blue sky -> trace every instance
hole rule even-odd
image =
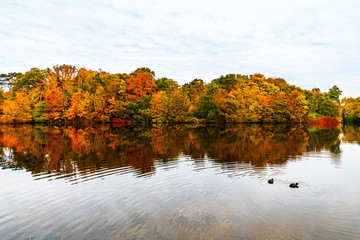
[[[0,4],[0,72],[26,71],[33,67],[43,68],[58,64],[68,64],[95,70],[99,68],[112,73],[128,73],[139,67],[149,67],[156,72],[156,77],[169,77],[182,84],[199,77],[208,82],[222,75],[230,73],[250,74],[261,73],[268,77],[282,77],[290,83],[308,89],[318,87],[325,92],[334,85],[338,85],[343,92],[343,97],[360,97],[360,1],[356,0],[331,1],[319,0],[315,1],[263,0],[241,1],[226,0],[218,1],[189,0],[175,1],[156,0],[140,1],[136,0],[126,1],[104,0],[100,1],[88,0],[69,1],[65,0],[2,0]]]

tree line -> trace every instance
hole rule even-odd
[[[142,67],[128,74],[124,73],[111,74],[101,70],[95,71],[68,65],[57,65],[47,69],[32,68],[24,73],[4,73],[0,75],[0,121],[4,123],[21,122],[51,122],[49,123],[76,121],[99,122],[109,122],[114,119],[134,122],[155,123],[204,122],[214,123],[219,122],[229,123],[264,122],[304,122],[319,116],[326,116],[334,118],[343,117],[349,120],[360,120],[360,98],[354,99],[344,99],[340,102],[341,89],[334,85],[328,92],[322,92],[317,88],[310,90],[303,89],[289,84],[282,78],[267,78],[261,74],[246,75],[236,74],[230,74],[214,79],[209,83],[205,83],[202,79],[195,79],[188,83],[180,85],[172,79],[166,78],[155,78],[155,72],[148,68]]]

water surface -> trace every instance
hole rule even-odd
[[[277,125],[273,126],[243,125],[227,128],[179,126],[145,128],[138,126],[115,128],[104,126],[94,128],[54,127],[21,125],[17,126],[0,126],[0,239],[101,239],[359,239],[360,232],[360,128],[348,126],[330,129],[309,129],[303,126],[293,126]],[[296,189],[289,188],[290,182],[298,182],[300,187]],[[267,184],[268,178],[274,178],[274,185]]]

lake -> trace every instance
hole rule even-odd
[[[80,128],[70,127],[50,127],[38,125],[1,125],[0,133],[0,239],[310,239],[360,239],[360,127],[353,126],[325,129],[310,129],[304,126],[278,125],[240,125],[229,127],[197,127],[184,125],[143,127],[131,126],[116,128],[109,126],[97,126]],[[288,184],[299,182],[299,188],[290,188]],[[274,184],[267,184],[270,178],[274,179]]]

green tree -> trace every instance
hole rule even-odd
[[[160,78],[154,81],[157,87],[158,91],[163,91],[169,94],[176,89],[178,89],[180,87],[178,83],[175,81],[171,79],[164,77],[165,78]]]
[[[216,122],[216,121],[218,117],[218,112],[216,106],[216,105],[212,96],[208,94],[207,94],[205,95],[204,95],[200,98],[199,105],[194,114],[196,118],[200,119],[204,119],[208,122]]]
[[[35,122],[45,122],[46,120],[46,101],[39,101],[35,106],[33,112],[33,114]]]
[[[123,107],[123,111],[121,112],[120,117],[129,120],[136,122],[149,123],[152,119],[150,107],[151,107],[150,100],[151,102],[151,96],[146,95],[138,99],[126,99],[122,106]]]
[[[41,70],[37,68],[31,68],[31,70],[26,72],[25,73],[24,75],[20,74],[17,78],[15,78],[12,84],[12,90],[15,91],[21,90],[28,91],[34,89],[39,86],[43,85],[44,75],[44,71]]]
[[[145,67],[142,67],[138,68],[134,71],[129,74],[132,75],[136,75],[137,73],[141,73],[146,72],[150,73],[153,78],[155,78],[155,72],[150,69],[150,68]]]
[[[329,98],[335,100],[337,104],[340,104],[340,100],[339,98],[342,93],[342,92],[336,85],[331,88],[329,90],[328,94],[327,94]]]
[[[4,73],[0,74],[0,86],[3,87],[11,87],[12,83],[18,78],[21,78],[22,74],[23,73],[15,72],[11,72],[6,74]]]
[[[237,74],[229,74],[225,76],[223,76],[223,75],[219,78],[213,80],[214,83],[218,85],[222,88],[228,91],[229,91],[234,87],[237,82]]]
[[[320,107],[319,108],[319,113],[325,116],[334,117],[338,117],[340,114],[340,110],[339,106],[334,100],[329,98],[325,98],[321,103]]]

